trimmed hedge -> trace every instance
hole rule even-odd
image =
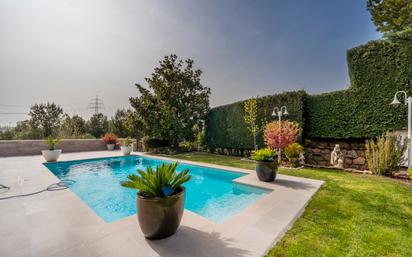
[[[292,92],[258,98],[259,122],[265,120],[270,121],[274,119],[270,116],[274,106],[286,105],[290,114],[284,118],[296,121],[302,126],[305,138],[345,139],[366,138],[376,137],[386,131],[397,130],[403,130],[407,128],[407,107],[403,104],[396,108],[389,105],[396,91],[403,90],[412,95],[412,30],[396,34],[391,34],[388,38],[370,42],[364,45],[348,50],[347,55],[349,74],[351,85],[347,90],[338,91],[316,95],[307,95],[304,91]],[[237,149],[244,150],[253,148],[253,139],[251,134],[247,129],[244,119],[243,101],[214,108],[210,111],[206,125],[206,145],[211,149]],[[258,145],[263,146],[262,133],[258,137]]]
[[[390,39],[372,41],[367,44],[348,50],[347,57],[351,85],[348,90],[340,91],[324,94],[309,96],[305,106],[307,122],[304,129],[306,138],[332,138],[336,139],[347,138],[368,138],[377,136],[386,131],[407,129],[407,108],[404,104],[396,108],[389,106],[396,91],[401,90],[407,91],[410,96],[412,92],[412,33],[408,33],[410,40],[405,40],[405,33],[399,40],[395,35]]]
[[[244,101],[236,102],[235,103],[214,108],[209,112],[208,119],[206,123],[206,145],[212,149],[220,148],[225,149],[234,149],[247,150],[253,148],[253,138],[251,133],[247,128],[247,126],[244,120]],[[307,94],[303,91],[298,91],[296,92],[289,92],[258,98],[257,101],[259,111],[257,120],[261,128],[264,121],[271,121],[277,119],[271,116],[274,106],[280,106],[287,105],[289,114],[283,118],[298,122],[302,127],[304,122],[303,116],[304,106],[304,99]],[[262,132],[260,132],[257,138],[257,142],[258,146],[263,146]]]

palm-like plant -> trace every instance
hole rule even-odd
[[[137,170],[138,175],[134,174],[127,175],[128,181],[122,181],[121,184],[122,186],[139,190],[139,194],[145,197],[164,197],[172,194],[184,183],[190,180],[191,176],[188,169],[183,170],[179,173],[176,172],[176,168],[180,164],[176,162],[171,164],[163,163],[155,168],[149,166],[146,171],[142,170]]]

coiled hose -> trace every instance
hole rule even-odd
[[[30,196],[44,192],[49,191],[58,191],[68,189],[70,185],[74,184],[75,182],[76,181],[66,179],[50,185],[46,188],[45,189],[30,193],[26,194],[14,195],[0,198],[0,200],[13,199],[11,198],[25,197]],[[10,189],[11,188],[0,183],[0,189],[6,189],[6,191],[1,193],[5,193],[9,191]]]

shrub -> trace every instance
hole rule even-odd
[[[114,134],[110,133],[106,133],[102,139],[103,140],[105,144],[116,144],[117,142],[118,137]]]
[[[408,177],[411,181],[412,180],[412,167],[408,169]]]
[[[273,122],[266,124],[264,132],[264,139],[267,147],[274,149],[283,149],[292,142],[296,141],[301,131],[298,124],[294,122],[288,121],[281,121],[280,123],[277,121],[273,121]]]
[[[59,144],[60,143],[60,139],[52,137],[53,136],[48,136],[46,139],[46,143],[48,147],[48,148],[50,151],[55,150],[55,146]]]
[[[185,151],[192,151],[194,147],[194,143],[189,141],[184,141],[179,143],[179,148]]]
[[[299,161],[300,156],[304,151],[304,150],[303,146],[298,143],[292,143],[288,145],[284,150],[285,155],[291,165],[296,166],[298,159]]]
[[[408,139],[406,138],[401,142],[397,133],[387,133],[377,138],[376,142],[373,140],[366,140],[366,149],[365,153],[369,169],[371,171],[376,175],[381,175],[390,176],[394,171],[398,170],[401,164],[404,160],[404,153],[408,146]]]
[[[276,152],[272,149],[268,148],[264,148],[253,152],[251,158],[253,160],[263,162],[274,162],[277,156]]]
[[[170,142],[167,140],[153,138],[147,137],[143,137],[142,139],[142,143],[143,151],[149,151],[154,148],[170,147]]]
[[[205,146],[205,130],[203,130],[199,132],[196,137],[196,146],[198,150],[202,150]]]
[[[164,197],[176,193],[178,188],[184,183],[190,180],[191,176],[188,169],[186,169],[178,173],[177,174],[176,170],[178,163],[168,164],[164,163],[155,167],[155,171],[152,166],[148,166],[146,171],[140,169],[137,171],[138,175],[132,174],[128,175],[128,181],[121,181],[121,186],[139,190],[138,194],[147,197]]]

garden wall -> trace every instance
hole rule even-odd
[[[47,147],[44,140],[7,140],[3,141],[0,141],[0,157],[14,156],[37,155],[41,154],[41,150],[45,150]],[[105,144],[103,143],[101,139],[63,139],[57,148],[62,150],[64,152],[73,152],[92,151],[96,151],[105,150],[106,148]]]
[[[365,157],[365,140],[359,139],[342,139],[338,140],[324,139],[310,139],[305,147],[306,155],[306,163],[318,167],[326,167],[333,166],[330,164],[331,154],[336,144],[339,144],[340,148],[344,155],[344,168],[360,170],[364,170],[368,169]]]

